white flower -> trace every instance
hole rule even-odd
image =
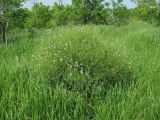
[[[63,61],[63,58],[60,58],[60,61]]]

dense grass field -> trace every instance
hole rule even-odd
[[[9,37],[10,43],[6,49],[1,43],[0,48],[0,119],[13,120],[90,120],[88,119],[100,120],[156,120],[160,119],[160,37],[160,28],[145,23],[135,22],[125,26],[115,27],[117,26],[96,26],[92,25],[84,26],[70,26],[62,27],[51,30],[38,30],[33,34],[23,31],[11,32]]]

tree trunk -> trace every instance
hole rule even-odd
[[[7,34],[8,22],[7,21],[3,21],[2,26],[2,37],[3,43],[7,46],[8,41],[7,40]]]

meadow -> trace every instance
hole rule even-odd
[[[3,44],[0,44],[0,119],[13,120],[87,120],[91,119],[96,120],[158,120],[160,117],[160,48],[160,28],[143,22],[132,22],[128,25],[120,26],[87,25],[81,26],[75,26],[69,25],[46,30],[35,30],[34,34],[29,33],[28,31],[18,30],[10,32],[8,38],[10,41],[6,49]]]

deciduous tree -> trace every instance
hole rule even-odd
[[[9,23],[10,18],[9,20],[9,14],[13,12],[15,10],[21,6],[21,3],[25,1],[26,0],[0,0],[0,15],[2,30],[2,37],[3,41],[7,46],[7,31]]]

